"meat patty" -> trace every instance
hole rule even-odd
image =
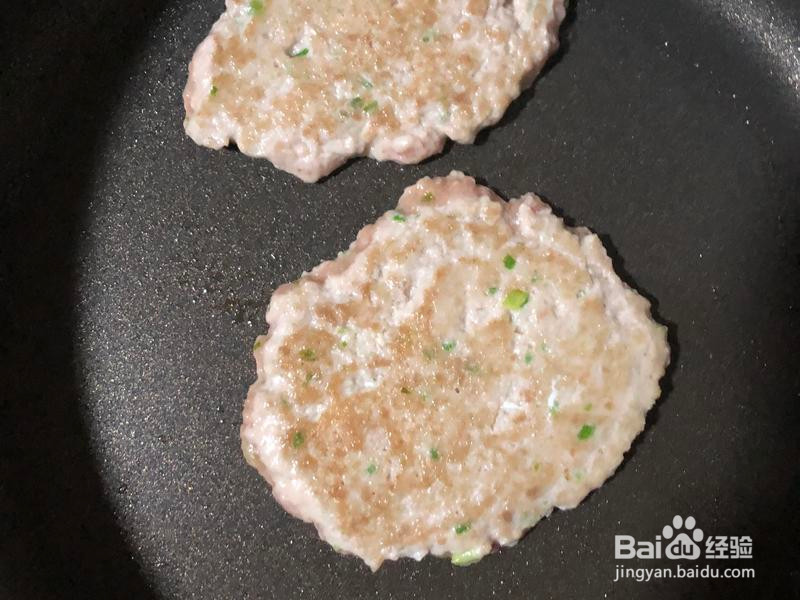
[[[341,552],[356,554],[375,570],[386,559],[448,554],[457,565],[471,563],[489,552],[493,543],[510,545],[554,507],[572,508],[613,473],[644,424],[645,416],[657,397],[669,352],[664,328],[651,319],[648,301],[620,281],[598,237],[584,228],[570,229],[534,194],[507,202],[455,171],[449,177],[422,180],[405,191],[398,206],[361,231],[349,250],[274,292],[267,315],[269,334],[258,338],[254,347],[258,378],[248,393],[241,432],[244,455],[271,484],[274,496],[290,513],[315,524],[321,537]]]
[[[563,0],[310,0],[226,0],[226,10],[196,51],[189,68],[189,78],[184,94],[186,131],[196,143],[218,149],[234,141],[245,154],[267,158],[278,167],[312,183],[356,155],[368,155],[379,160],[414,163],[441,151],[446,137],[470,144],[479,130],[498,121],[511,101],[531,82],[557,44],[557,29],[565,14]]]

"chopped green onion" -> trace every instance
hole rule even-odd
[[[442,347],[445,352],[450,352],[454,349],[456,345],[456,341],[446,341],[442,343]]]
[[[524,360],[525,364],[531,364],[531,363],[533,359],[533,355],[529,350],[524,356]]]
[[[372,101],[363,106],[363,110],[365,113],[369,113],[378,107],[378,103],[376,100],[372,100]]]
[[[591,411],[593,406],[592,403],[589,403],[585,405],[584,408],[585,411]]]
[[[370,81],[366,78],[362,76],[360,79],[361,84],[364,88],[369,89],[373,88],[373,85],[371,81]]]
[[[498,288],[493,286],[494,287],[489,287],[487,291],[487,294],[491,296],[496,294],[498,290]]]
[[[362,107],[364,103],[363,104],[363,99],[359,96],[354,97],[350,102],[350,106],[353,108],[358,109]]]
[[[290,58],[302,57],[307,56],[309,52],[309,48],[304,48],[300,50],[289,54]]]
[[[502,305],[511,310],[518,310],[525,306],[528,302],[529,298],[528,292],[518,289],[514,289],[507,294]]]
[[[401,214],[395,214],[392,218],[393,221],[400,222],[406,222],[406,220],[407,220],[405,216]]]
[[[309,348],[304,348],[299,352],[299,356],[305,361],[316,361],[316,354],[314,350]]]
[[[423,195],[422,201],[428,203],[432,202],[435,198],[434,194],[431,192],[425,192]]]
[[[210,89],[209,95],[213,97],[214,95],[215,97],[218,92],[218,88],[214,85],[212,85]]]
[[[293,448],[298,448],[304,444],[305,437],[302,431],[295,431],[292,437],[291,443]]]
[[[579,431],[577,436],[579,440],[586,440],[590,438],[594,434],[595,430],[595,426],[593,425],[584,424]]]
[[[366,471],[369,475],[373,475],[377,470],[377,466],[373,463],[370,463],[366,469]]]
[[[341,348],[345,348],[348,346],[348,342],[345,340],[341,340],[343,341],[340,341],[339,345]]]
[[[400,392],[403,394],[410,394],[411,392],[411,390],[407,387],[403,386],[402,388],[401,386]]]
[[[503,263],[506,269],[511,270],[515,267],[516,263],[516,259],[512,256],[507,254],[503,259]]]
[[[471,529],[471,523],[469,522],[466,522],[458,524],[454,527],[454,530],[457,535],[461,535],[465,533]]]
[[[430,456],[432,460],[439,460],[440,456],[439,451],[435,448],[431,448],[430,451]]]
[[[261,13],[263,9],[263,4],[262,0],[250,0],[249,5],[249,12],[253,15]]]
[[[477,548],[460,553],[453,554],[451,558],[451,563],[456,566],[468,566],[481,560],[483,556],[482,550],[480,548]]]

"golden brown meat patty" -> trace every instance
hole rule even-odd
[[[194,54],[185,93],[186,131],[197,144],[219,149],[233,140],[244,154],[267,158],[280,168],[308,181],[316,181],[353,156],[368,155],[376,159],[415,163],[440,151],[447,137],[470,144],[479,130],[498,121],[511,101],[531,82],[557,45],[557,30],[565,14],[562,0],[226,0],[226,11]]]
[[[374,570],[386,559],[448,554],[457,565],[472,562],[489,552],[493,543],[509,545],[555,507],[572,508],[613,473],[645,422],[645,415],[660,393],[658,384],[669,358],[664,328],[651,319],[648,302],[619,279],[598,237],[584,228],[570,229],[534,194],[507,202],[456,171],[446,178],[423,179],[405,191],[396,208],[362,230],[348,251],[275,291],[268,310],[269,334],[258,338],[255,347],[258,377],[247,398],[241,435],[246,459],[270,482],[274,496],[290,513],[315,524],[322,538],[341,551],[358,555]]]

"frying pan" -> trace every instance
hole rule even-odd
[[[0,595],[4,598],[553,598],[800,597],[798,471],[800,200],[800,4],[795,0],[577,0],[562,31],[562,47],[540,78],[474,146],[449,145],[441,155],[413,167],[357,159],[313,186],[232,150],[214,152],[193,145],[182,131],[181,94],[191,53],[222,9],[222,2],[57,0],[4,6],[0,47],[2,302],[0,434]],[[455,169],[471,173],[506,197],[538,191],[571,223],[585,224],[601,235],[622,277],[653,301],[655,318],[668,326],[673,358],[657,405],[618,473],[575,510],[554,513],[518,543],[462,570],[441,559],[388,563],[374,575],[356,558],[340,556],[318,539],[311,526],[287,516],[240,454],[238,432],[243,397],[255,374],[250,349],[254,336],[265,331],[264,314],[270,291],[346,247],[360,228],[394,205],[405,185]],[[756,579],[615,580],[614,535],[652,540],[675,515],[693,516],[707,535],[751,536],[754,557],[734,564],[755,568]],[[628,563],[640,567],[669,565],[663,561]]]

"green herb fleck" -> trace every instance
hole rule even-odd
[[[367,466],[366,471],[369,475],[373,475],[377,470],[377,466],[373,463],[371,463]]]
[[[450,352],[454,349],[456,345],[456,341],[446,341],[442,343],[442,349],[446,352]]]
[[[430,451],[430,456],[432,460],[438,460],[440,459],[440,455],[437,449],[435,448],[431,448]]]
[[[447,122],[451,116],[451,112],[449,107],[443,104],[440,108],[439,114],[439,118],[441,122]]]
[[[585,405],[584,408],[585,411],[591,411],[593,407],[592,403],[589,403]]]
[[[429,29],[424,32],[422,37],[422,41],[426,43],[430,42],[431,41],[436,38],[436,33],[434,29]]]
[[[309,348],[304,348],[299,352],[299,356],[305,361],[316,361],[316,354],[314,350]]]
[[[524,360],[525,364],[531,364],[533,360],[533,354],[529,351],[524,355]]]
[[[406,222],[406,216],[405,216],[401,214],[397,214],[393,215],[392,220],[398,222]]]
[[[300,50],[289,54],[291,58],[303,57],[307,56],[309,52],[309,48],[304,48]]]
[[[214,85],[212,85],[209,94],[211,97],[216,96],[218,92],[218,88]]]
[[[423,202],[430,203],[431,201],[432,203],[435,198],[434,194],[431,192],[425,192],[422,198]]]
[[[465,368],[469,373],[473,374],[477,374],[481,371],[479,365],[472,363],[468,364],[467,364]]]
[[[492,296],[496,294],[498,290],[498,288],[493,286],[493,287],[488,288],[487,293],[488,295]]]
[[[340,336],[339,346],[342,348],[346,348],[348,346],[348,342],[346,336],[352,333],[350,329],[343,326],[339,326],[336,330],[337,335]]]
[[[451,563],[456,566],[468,566],[481,560],[483,556],[482,550],[480,548],[477,548],[460,553],[453,554],[451,558]]]
[[[541,351],[545,353],[549,353],[549,347],[546,342],[543,341],[540,346]]]
[[[369,113],[376,109],[378,106],[378,102],[375,100],[370,101],[370,102],[363,106],[363,110],[365,113]]]
[[[292,437],[291,443],[293,448],[298,448],[303,445],[305,441],[305,437],[302,431],[295,431]]]
[[[263,4],[262,0],[250,0],[249,5],[249,11],[251,15],[255,15],[261,13],[263,10]]]
[[[518,310],[525,306],[528,302],[529,298],[528,292],[518,289],[514,289],[507,294],[502,305],[511,310]]]
[[[355,96],[350,102],[350,106],[355,109],[358,109],[362,107],[364,103],[362,98],[359,96]]]
[[[371,81],[370,81],[366,78],[362,76],[360,79],[361,84],[364,88],[369,89],[373,88],[373,85]]]
[[[577,436],[579,440],[586,440],[590,438],[594,434],[595,430],[595,426],[593,425],[584,424],[579,431]]]
[[[541,463],[539,462],[535,462],[533,466],[534,471],[539,471],[541,467]]]
[[[400,392],[403,394],[410,394],[411,392],[411,391],[408,387],[404,386],[402,388],[401,386]]]
[[[503,259],[503,263],[506,269],[510,270],[514,269],[514,268],[516,264],[516,259],[512,256],[507,254]]]
[[[542,279],[541,275],[537,272],[534,272],[533,276],[531,278],[531,282],[534,283],[538,283]]]
[[[315,377],[315,373],[311,372],[307,372],[306,374],[305,381],[304,385],[308,385],[314,378]]]
[[[558,401],[554,401],[550,407],[549,412],[551,416],[555,415],[559,412],[560,406],[559,402]]]
[[[576,481],[580,481],[583,479],[584,475],[583,471],[579,470],[574,470],[573,475],[576,480]]]
[[[259,349],[263,344],[263,343],[262,339],[259,338],[258,340],[257,338],[253,345],[253,351],[255,351]]]
[[[454,530],[457,535],[461,535],[465,533],[471,529],[471,523],[469,522],[466,522],[458,524],[454,527]]]

